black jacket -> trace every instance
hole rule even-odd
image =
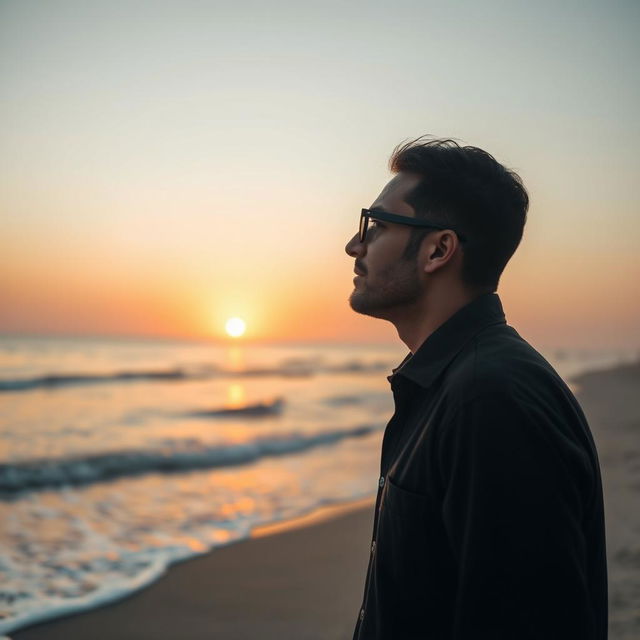
[[[497,293],[481,295],[452,316],[429,337],[412,357],[410,353],[389,378],[395,401],[395,412],[385,430],[370,559],[363,602],[353,638],[395,640],[604,640],[607,636],[607,589],[603,497],[597,453],[585,416],[569,388],[546,360],[508,325]]]

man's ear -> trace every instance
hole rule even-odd
[[[422,259],[424,273],[431,273],[443,267],[451,260],[455,253],[458,245],[458,240],[453,232],[446,230],[432,234],[423,244],[422,249],[423,254]]]

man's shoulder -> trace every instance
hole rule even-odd
[[[553,395],[555,390],[562,388],[564,392],[569,391],[567,386],[551,364],[510,325],[498,325],[479,332],[452,361],[445,374],[443,385],[447,395],[459,405],[481,396],[504,394],[534,401],[542,395]]]
[[[458,355],[447,372],[444,383],[442,431],[451,434],[467,433],[469,428],[478,427],[500,437],[506,433],[515,438],[544,441],[576,478],[592,489],[594,479],[597,475],[597,456],[587,420],[573,392],[543,355],[517,334],[513,328],[503,325],[502,329],[498,328],[478,334]],[[508,426],[508,432],[501,431],[500,426]]]

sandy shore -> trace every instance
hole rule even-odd
[[[606,371],[587,373],[574,379],[578,387],[577,396],[589,421],[596,443],[602,472],[604,493],[609,583],[609,640],[637,640],[640,636],[640,362]]]
[[[158,582],[123,601],[85,613],[57,620],[10,634],[13,640],[60,640],[80,639],[103,640],[175,640],[181,638],[192,640],[220,638],[226,640],[273,639],[310,640],[351,638],[360,604],[368,558],[374,503],[369,500],[332,509],[324,509],[286,525],[279,524],[256,530],[252,539],[240,542],[173,566]]]
[[[10,635],[15,640],[99,639],[206,639],[243,640],[278,638],[288,640],[350,639],[363,588],[372,524],[372,502],[365,505],[351,505],[348,510],[326,510],[287,526],[278,525],[258,531],[255,537],[172,567],[157,583],[123,601],[86,613],[40,625]],[[640,363],[576,377],[577,396],[587,416],[597,445],[604,480],[610,591],[610,640],[631,640],[640,636]]]

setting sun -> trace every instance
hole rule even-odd
[[[246,328],[246,324],[244,320],[238,317],[234,317],[227,320],[225,327],[227,334],[232,337],[238,337],[242,336],[245,332]]]

